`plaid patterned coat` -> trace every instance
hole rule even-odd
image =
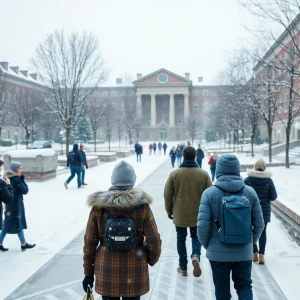
[[[85,275],[96,276],[95,290],[99,295],[114,297],[132,297],[144,295],[149,291],[149,286],[148,263],[152,266],[159,260],[161,249],[161,241],[153,215],[150,206],[152,199],[149,195],[139,190],[134,189],[132,190],[111,190],[107,192],[97,192],[89,196],[88,203],[92,208],[90,214],[86,230],[84,241],[84,271]],[[129,251],[110,251],[104,246],[99,246],[99,241],[105,241],[105,226],[108,218],[105,209],[108,209],[111,214],[117,216],[127,215],[133,208],[138,206],[132,217],[135,224],[137,248]]]

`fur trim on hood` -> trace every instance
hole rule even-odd
[[[134,189],[129,190],[112,190],[105,192],[96,192],[90,195],[87,200],[87,204],[92,207],[99,208],[99,209],[104,208],[112,208],[123,209],[132,208],[140,205],[147,204],[151,204],[153,200],[151,196],[144,192],[140,190]]]
[[[251,170],[247,170],[247,174],[249,177],[262,178],[270,178],[272,177],[272,173],[268,171],[259,171],[252,169]]]
[[[3,176],[6,177],[10,179],[10,178],[18,176],[18,177],[20,176],[16,173],[10,170],[6,171],[5,171]]]

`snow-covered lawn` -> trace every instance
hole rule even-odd
[[[10,251],[0,253],[0,268],[2,276],[0,276],[0,299],[3,299],[27,279],[50,259],[79,233],[83,230],[86,225],[90,209],[86,206],[86,199],[88,195],[98,190],[107,190],[110,186],[110,180],[112,169],[119,161],[108,163],[87,170],[86,175],[86,180],[89,185],[84,189],[77,190],[76,177],[69,185],[69,190],[65,189],[63,184],[66,180],[69,174],[63,174],[54,179],[42,183],[34,182],[29,183],[30,192],[24,198],[28,227],[25,233],[27,242],[37,244],[36,248],[25,252],[21,252],[19,241],[16,235],[7,235],[4,244]],[[142,155],[142,163],[137,163],[134,155],[123,160],[125,160],[133,164],[137,175],[137,185],[141,182],[169,157],[163,156],[154,156]]]

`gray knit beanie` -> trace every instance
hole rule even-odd
[[[22,163],[14,161],[13,160],[10,164],[10,167],[11,171],[15,172],[15,174],[17,170],[21,165],[22,167]]]
[[[126,161],[122,161],[116,165],[113,171],[111,178],[111,183],[113,186],[120,187],[132,187],[135,185],[136,177],[135,171],[133,167],[128,163]]]
[[[226,175],[235,175],[240,176],[240,164],[238,159],[235,155],[229,154],[226,154],[222,155],[218,158],[216,166],[216,177],[218,178],[219,176]]]

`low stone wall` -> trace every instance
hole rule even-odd
[[[121,150],[116,152],[118,158],[122,158],[129,157],[131,154],[130,150]]]
[[[9,169],[10,162],[15,161],[21,162],[23,167],[23,172],[25,176],[27,181],[43,181],[51,179],[56,177],[56,170],[58,165],[58,161],[57,157],[58,157],[54,150],[50,149],[41,149],[37,150],[13,150],[8,152],[4,154],[4,161],[6,169]]]
[[[249,169],[253,169],[253,164],[242,164],[241,167],[241,172],[245,172]],[[267,163],[267,167],[285,167],[285,163]],[[295,163],[290,163],[290,165],[295,165]]]
[[[101,163],[102,162],[109,162],[116,161],[117,157],[117,153],[115,152],[98,152],[94,153],[88,152],[86,153],[87,159],[90,156],[97,156]]]
[[[287,230],[292,239],[296,241],[296,242],[300,247],[300,216],[287,207],[279,201],[278,200],[270,203],[272,203],[272,210],[275,215],[282,223]]]
[[[86,156],[89,168],[94,167],[98,165],[98,156],[87,156],[89,155]],[[66,167],[67,165],[67,158],[64,156],[59,156],[58,159],[58,165],[61,166]]]

